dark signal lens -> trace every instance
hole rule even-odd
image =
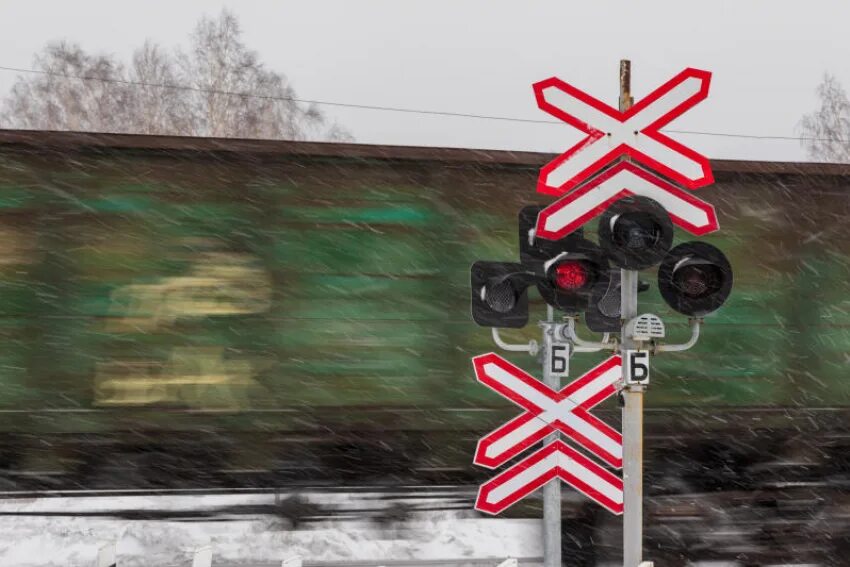
[[[640,196],[631,196],[619,200],[609,207],[602,215],[599,222],[599,239],[600,245],[615,266],[631,270],[641,270],[659,264],[671,247],[673,238],[673,226],[669,214],[661,204],[651,199]]]
[[[662,228],[650,214],[630,212],[621,215],[615,219],[612,231],[612,239],[618,246],[628,249],[638,251],[655,247],[662,238]]]
[[[708,264],[691,264],[683,267],[675,271],[673,275],[673,284],[686,295],[693,298],[703,297],[717,292],[720,288],[722,284],[722,273],[716,265]]]
[[[516,306],[517,300],[517,294],[511,283],[506,281],[484,289],[484,299],[486,303],[490,308],[499,313],[506,313],[510,311]]]
[[[573,261],[568,261],[560,264],[555,267],[554,273],[555,283],[558,288],[569,291],[581,289],[587,285],[589,279],[589,275],[587,269],[581,262]]]
[[[733,275],[731,265],[723,253],[716,247],[707,243],[695,241],[683,243],[670,250],[658,269],[658,285],[660,293],[669,306],[680,313],[693,317],[702,317],[715,311],[723,305],[730,295],[733,284]]]

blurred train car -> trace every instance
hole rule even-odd
[[[553,156],[536,153],[0,130],[0,487],[6,491],[124,488],[234,487],[317,484],[473,483],[487,475],[470,464],[476,438],[516,412],[474,380],[469,357],[494,349],[488,332],[470,322],[468,300],[468,266],[477,259],[507,260],[517,253],[516,213],[524,205],[549,201],[534,192],[537,170]],[[699,192],[717,208],[722,230],[705,238],[729,254],[737,279],[730,302],[708,319],[699,345],[687,353],[657,356],[647,401],[647,483],[650,542],[676,562],[683,548],[709,556],[764,557],[787,545],[850,552],[850,506],[843,491],[850,479],[850,222],[850,166],[753,162],[715,161],[717,183]],[[605,556],[605,540],[617,529],[576,496],[564,510],[572,559],[589,563]],[[686,321],[667,309],[654,287],[641,296],[641,310],[663,316],[673,341],[688,336]],[[599,362],[590,354],[573,360],[576,374]],[[538,329],[531,324],[508,339],[532,338]],[[537,364],[521,355],[508,357],[529,370]],[[604,417],[616,422],[619,409],[612,403]]]

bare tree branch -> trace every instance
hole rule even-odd
[[[111,56],[86,54],[79,45],[63,42],[50,43],[34,60],[34,68],[47,74],[19,77],[3,102],[0,121],[6,128],[91,131],[129,133],[280,139],[312,139],[351,140],[351,135],[336,123],[327,124],[324,115],[314,106],[305,106],[293,100],[297,96],[284,74],[266,69],[256,52],[246,47],[237,18],[226,9],[216,18],[202,17],[191,35],[188,51],[168,52],[148,41],[134,52],[128,70]],[[169,88],[156,85],[185,85],[191,89]],[[87,80],[71,77],[94,77],[103,80]],[[242,96],[229,93],[246,93],[253,96]]]
[[[812,113],[805,115],[800,122],[801,141],[809,156],[814,159],[833,162],[850,162],[850,102],[842,86],[835,77],[826,74],[822,82],[817,88],[817,92],[821,105],[819,109]]]

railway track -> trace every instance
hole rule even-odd
[[[358,494],[375,493],[389,496],[394,495],[417,495],[421,497],[464,494],[472,494],[478,489],[477,485],[395,485],[381,484],[341,485],[299,484],[295,483],[280,487],[162,488],[112,489],[68,489],[46,490],[0,490],[0,499],[67,497],[129,496],[203,495],[258,494],[286,494],[300,492],[321,492],[333,494]]]
[[[370,520],[387,526],[415,518],[422,513],[445,512],[470,512],[475,488],[467,487],[385,487],[315,487],[311,490],[266,489],[260,490],[202,490],[198,489],[65,491],[51,493],[52,498],[45,498],[44,493],[13,493],[5,498],[0,497],[0,517],[39,518],[110,518],[124,520],[158,520],[184,522],[214,522],[261,516],[276,517],[287,521],[293,527],[321,521]],[[18,504],[41,499],[43,504],[33,509]]]

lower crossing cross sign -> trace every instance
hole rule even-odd
[[[490,468],[496,468],[557,430],[609,465],[618,469],[622,467],[622,437],[619,432],[590,413],[591,409],[617,392],[617,385],[622,379],[622,362],[620,356],[612,356],[557,392],[495,353],[489,353],[472,358],[478,380],[524,409],[524,413],[483,437],[478,444],[474,460],[476,464]],[[551,443],[499,474],[480,488],[476,509],[495,515],[554,478],[560,478],[613,513],[622,514],[622,481],[615,475],[560,441]]]

